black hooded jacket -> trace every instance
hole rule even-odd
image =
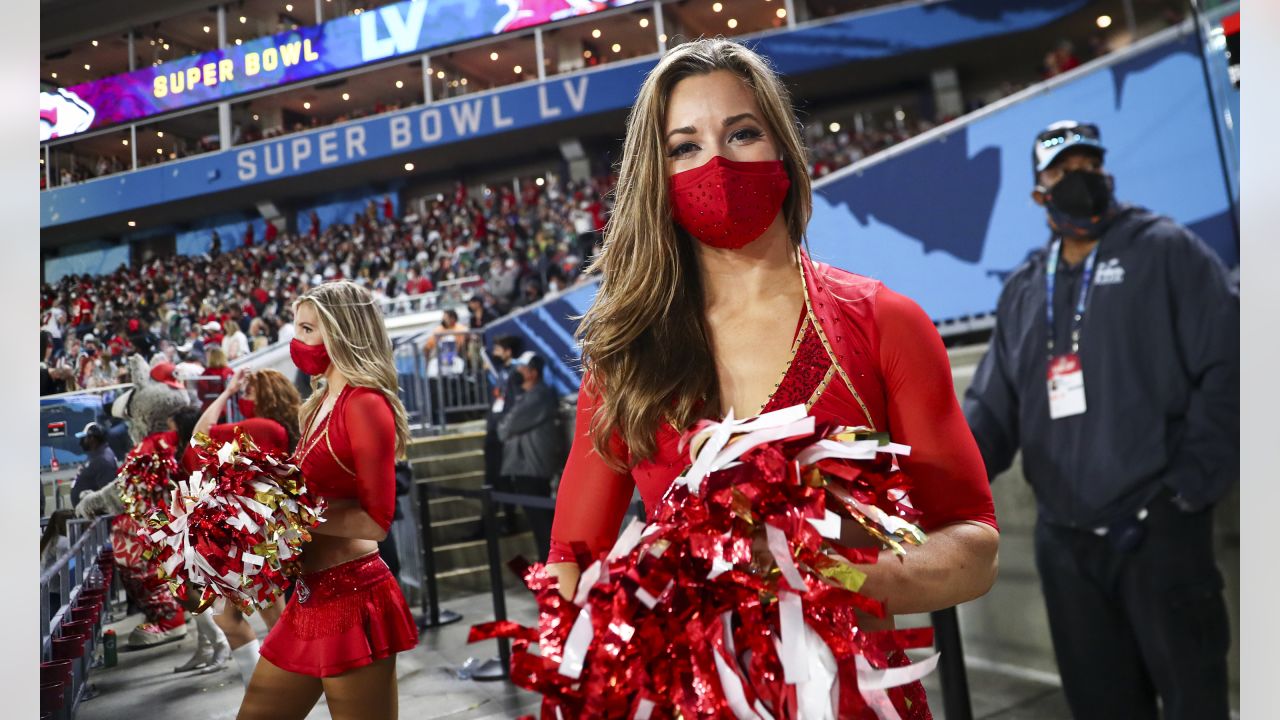
[[[1007,469],[1020,448],[1024,474],[1036,494],[1041,519],[1070,527],[1103,527],[1144,506],[1166,488],[1193,508],[1206,508],[1220,499],[1239,478],[1239,298],[1219,257],[1185,227],[1139,207],[1123,206],[1100,240],[1079,343],[1088,411],[1081,415],[1050,420],[1046,380],[1048,365],[1045,274],[1048,248],[1036,252],[1007,279],[998,303],[996,328],[964,399],[964,411],[980,447],[991,478]],[[1083,269],[1059,263],[1055,294],[1055,346],[1060,353],[1070,348],[1069,335]]]

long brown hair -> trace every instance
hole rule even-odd
[[[319,284],[299,296],[293,303],[294,317],[302,304],[310,303],[316,311],[320,333],[331,361],[352,386],[376,389],[388,400],[394,415],[396,428],[396,454],[398,458],[405,458],[409,436],[407,414],[398,394],[398,378],[392,355],[392,346],[379,305],[367,289],[347,280]],[[299,418],[305,424],[312,418],[324,400],[325,394],[321,391],[323,376],[311,378],[313,393],[300,407]]]
[[[703,312],[703,291],[691,238],[672,221],[663,139],[669,93],[681,79],[723,70],[733,73],[751,90],[778,148],[791,183],[782,209],[790,239],[798,246],[803,240],[812,205],[807,158],[788,91],[764,58],[740,44],[720,37],[688,42],[670,50],[645,79],[628,119],[612,215],[605,228],[603,250],[588,270],[602,274],[598,295],[577,329],[585,365],[602,400],[591,426],[595,450],[616,468],[623,464],[610,448],[609,438],[618,433],[630,451],[632,464],[653,454],[658,424],[667,419],[681,429],[690,426],[702,413],[719,406],[718,380]]]
[[[286,376],[274,369],[266,368],[253,371],[248,378],[253,390],[255,416],[274,420],[285,428],[290,452],[294,449],[299,438],[299,412],[302,401],[298,390]]]

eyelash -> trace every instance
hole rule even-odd
[[[746,132],[746,136],[742,139],[757,139],[763,136],[762,132],[754,128],[741,128],[733,133],[730,137],[731,141]],[[669,151],[668,156],[671,158],[677,158],[687,153],[681,149],[688,147],[697,147],[691,142],[684,142]]]

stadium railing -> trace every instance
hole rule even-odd
[[[442,309],[464,303],[468,295],[484,287],[484,280],[479,276],[470,276],[442,282],[437,289],[429,292],[412,295],[402,295],[392,298],[384,298],[379,300],[384,317],[398,317],[416,313]]]
[[[445,332],[425,331],[398,338],[394,341],[393,354],[400,384],[401,398],[405,405],[411,429],[420,434],[437,433],[450,423],[483,418],[491,403],[492,365],[485,351],[483,333],[478,331],[458,330]],[[428,340],[434,333],[438,339],[429,351],[426,346]]]
[[[112,516],[91,519],[74,519],[67,522],[70,547],[42,572],[39,580],[40,590],[41,693],[42,712],[51,712],[56,717],[74,717],[76,707],[88,690],[87,679],[101,634],[104,616],[110,621],[114,561],[109,548]]]

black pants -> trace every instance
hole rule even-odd
[[[503,444],[499,438],[496,429],[488,428],[485,435],[484,448],[485,483],[500,492],[514,492],[509,482],[509,478],[501,474],[501,470],[503,451]],[[498,504],[495,510],[503,516],[501,527],[504,532],[511,533],[514,528],[514,508],[504,504]]]
[[[553,510],[526,506],[522,507],[534,535],[539,561],[545,563],[549,550],[552,524],[554,515]],[[508,476],[513,493],[546,498],[551,498],[551,481],[550,477]]]
[[[1222,593],[1223,581],[1213,557],[1211,509],[1189,515],[1178,510],[1164,495],[1151,502],[1143,542],[1130,552],[1118,551],[1107,537],[1038,521],[1034,549],[1047,607],[1055,653],[1068,703],[1075,719],[1156,720],[1158,694],[1165,720],[1225,720],[1229,713],[1226,653],[1230,644],[1229,623]]]

